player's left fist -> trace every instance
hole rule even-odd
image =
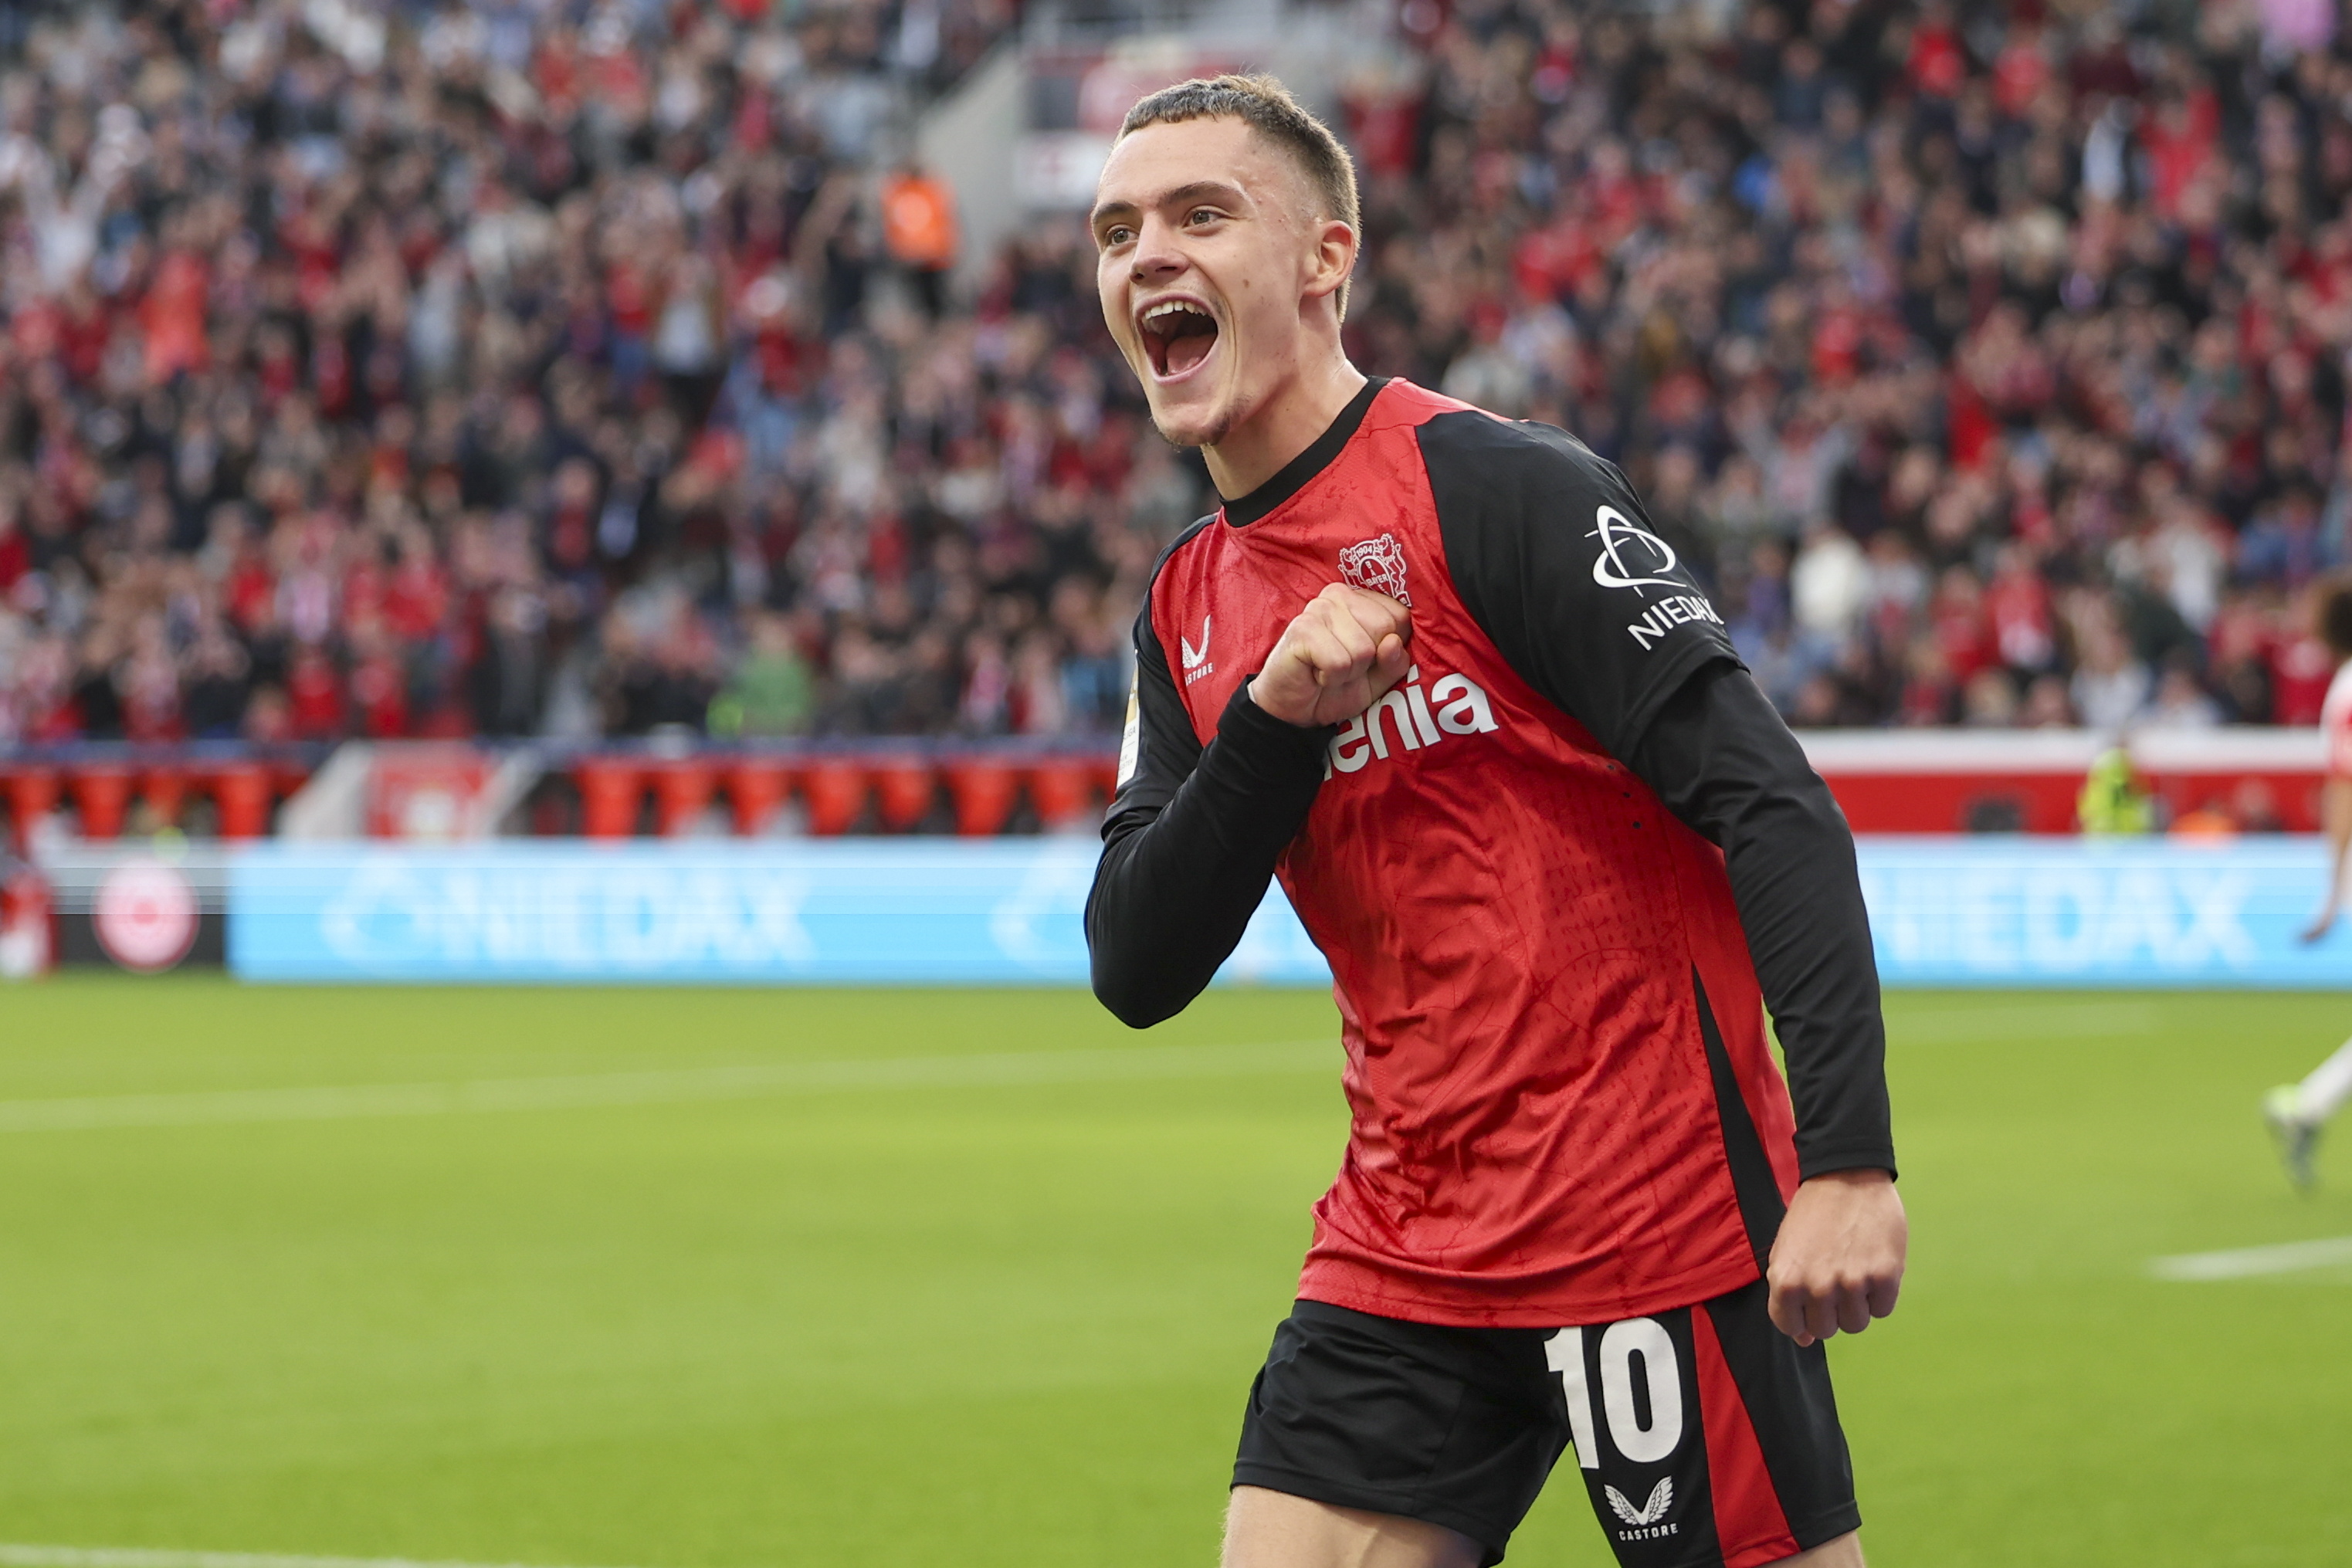
[[[1410,665],[1411,611],[1399,601],[1371,591],[1337,582],[1327,585],[1289,623],[1250,687],[1250,699],[1263,711],[1302,728],[1341,724],[1363,713],[1403,676]]]
[[[1769,1315],[1777,1327],[1801,1345],[1810,1345],[1841,1332],[1858,1333],[1895,1310],[1907,1254],[1907,1220],[1890,1174],[1883,1170],[1850,1170],[1827,1174],[1801,1183],[1790,1205],[1770,1254],[1768,1274]]]

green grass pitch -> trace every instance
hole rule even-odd
[[[258,991],[216,980],[63,979],[0,990],[0,1542],[655,1568],[1210,1564],[1241,1398],[1291,1288],[1311,1202],[1335,1166],[1344,1126],[1334,1065],[1329,1001],[1306,993],[1221,991],[1141,1041],[1068,992]],[[2352,1561],[2352,1267],[2195,1284],[2150,1278],[2150,1257],[2352,1234],[2352,1147],[2336,1147],[2315,1197],[2286,1191],[2255,1117],[2260,1091],[2305,1069],[2352,1029],[2352,998],[1978,993],[1892,997],[1892,1071],[1916,1247],[1901,1312],[1832,1352],[1875,1565],[2338,1564]],[[1598,1566],[1608,1559],[1578,1488],[1556,1484],[1513,1548],[1513,1563]],[[532,1081],[477,1113],[426,1092],[358,1088],[486,1079]],[[1265,1071],[1163,1049],[1266,1045]],[[923,1057],[902,1072],[801,1071],[793,1065]]]

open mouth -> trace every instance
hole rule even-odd
[[[1158,379],[1164,381],[1179,378],[1196,368],[1207,357],[1220,332],[1214,318],[1194,301],[1170,298],[1149,307],[1138,315],[1141,340]]]

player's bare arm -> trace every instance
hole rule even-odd
[[[1411,612],[1394,600],[1369,590],[1337,582],[1328,585],[1289,623],[1248,690],[1255,706],[1283,721],[1306,728],[1343,723],[1364,712],[1402,677],[1410,664]]]

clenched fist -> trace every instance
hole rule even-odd
[[[1847,1170],[1823,1175],[1801,1183],[1789,1207],[1769,1255],[1768,1312],[1774,1323],[1798,1344],[1807,1346],[1842,1332],[1858,1333],[1895,1310],[1907,1254],[1907,1220],[1890,1176],[1884,1170]]]
[[[1370,591],[1336,582],[1328,585],[1290,622],[1250,686],[1250,698],[1261,710],[1302,728],[1343,723],[1363,713],[1402,677],[1410,664],[1411,612],[1396,601]]]

